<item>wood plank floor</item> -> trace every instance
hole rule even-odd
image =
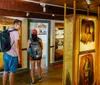
[[[34,85],[62,85],[62,64],[58,65],[51,66],[47,69],[43,69],[42,75],[43,79],[43,81],[39,82],[38,81],[37,72],[35,72],[36,76],[35,79],[36,77],[35,81],[36,79],[36,84]],[[29,72],[26,72],[22,73],[16,74],[16,84],[14,85],[30,85],[30,79]],[[2,80],[0,77],[0,85],[2,85]]]

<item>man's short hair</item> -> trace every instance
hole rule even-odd
[[[20,22],[21,24],[21,21],[17,19],[15,19],[13,23],[14,24],[18,24]]]

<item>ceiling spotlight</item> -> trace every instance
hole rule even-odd
[[[46,12],[46,7],[43,7],[43,12]]]
[[[45,8],[46,4],[44,3],[40,3],[40,4],[43,8],[43,12],[46,12],[46,6]]]
[[[55,16],[53,13],[52,16]]]
[[[29,12],[26,12],[26,16],[29,16]]]
[[[91,4],[91,0],[86,0],[87,4],[90,5]]]
[[[47,5],[44,3],[40,3],[41,6],[44,7]]]

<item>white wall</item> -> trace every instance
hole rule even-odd
[[[27,41],[28,37],[28,21],[29,20],[25,19],[23,20],[22,21],[22,49],[26,49],[27,48],[27,44],[28,40]],[[27,61],[28,63],[27,54],[27,50],[22,50],[22,68],[27,68]]]

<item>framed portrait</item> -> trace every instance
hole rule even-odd
[[[77,85],[93,85],[94,83],[95,67],[95,52],[91,52],[91,53],[80,54],[79,57],[79,77],[78,75],[79,84]]]
[[[95,33],[96,25],[95,20],[91,19],[93,18],[89,19],[86,19],[82,18],[84,19],[80,19],[80,52],[83,51],[94,50],[95,48]]]

